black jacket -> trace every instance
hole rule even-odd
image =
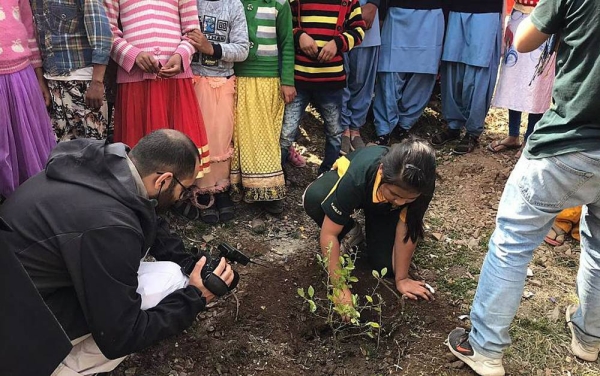
[[[0,214],[15,231],[0,234],[10,250],[16,254],[42,297],[71,340],[91,332],[104,356],[113,359],[138,351],[168,336],[179,333],[192,324],[196,316],[205,306],[205,300],[198,289],[192,286],[176,291],[165,298],[154,308],[144,311],[140,309],[141,297],[135,292],[138,286],[137,273],[141,260],[148,251],[157,259],[181,263],[191,255],[187,254],[180,239],[170,234],[165,223],[157,219],[154,202],[138,195],[134,179],[126,159],[127,148],[122,144],[107,145],[100,141],[79,139],[60,144],[55,148],[44,171],[25,182],[0,208]],[[23,341],[28,341],[28,335],[23,335]]]

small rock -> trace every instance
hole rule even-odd
[[[136,367],[132,367],[125,370],[125,375],[135,375],[136,373],[137,368]]]
[[[560,306],[556,306],[550,313],[549,311],[548,317],[551,321],[556,322],[560,320],[561,314],[559,307]]]
[[[266,226],[265,222],[261,219],[260,218],[256,218],[252,220],[251,225],[252,231],[257,234],[261,234],[265,232],[266,230]]]
[[[554,251],[558,253],[565,253],[568,251],[570,251],[570,246],[567,244],[562,244],[562,245],[554,247]]]
[[[436,232],[431,234],[434,239],[438,241],[441,241],[443,238],[443,234],[438,232]]]
[[[203,235],[202,238],[206,243],[208,243],[216,238],[212,235],[208,234],[207,235]]]
[[[524,291],[523,296],[526,299],[528,299],[534,296],[535,294],[532,292],[528,291]]]
[[[527,271],[527,277],[532,277],[534,275],[532,269],[528,268]]]
[[[211,327],[210,325],[207,329],[207,332],[211,333],[215,331],[215,327],[211,325]]]
[[[454,362],[458,359],[455,355],[451,353],[448,353],[444,356],[447,362],[450,363]]]
[[[462,368],[465,364],[462,361],[458,360],[458,361],[453,362],[449,364],[449,367],[452,369],[458,369]]]
[[[538,280],[534,279],[533,279],[529,281],[530,284],[537,287],[541,287],[542,286],[542,282]]]

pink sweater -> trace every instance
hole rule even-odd
[[[35,36],[33,18],[31,8],[28,0],[2,0],[0,3],[0,75],[5,74],[11,74],[22,70],[31,65],[35,68],[42,66],[41,57]]]
[[[150,53],[163,67],[174,53],[181,54],[183,71],[172,78],[189,78],[193,76],[190,66],[192,56],[195,51],[192,45],[184,39],[183,35],[191,30],[200,29],[197,6],[197,0],[104,0],[114,37],[111,56],[120,67],[117,77],[117,83],[128,83],[157,78],[156,74],[146,73],[136,65],[135,60],[138,54],[143,51]],[[122,30],[118,27],[118,18],[121,22]]]

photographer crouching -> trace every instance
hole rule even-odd
[[[237,283],[237,275],[224,258],[210,262],[212,268],[204,268],[206,257],[198,258],[186,251],[180,238],[170,232],[165,221],[157,216],[188,195],[194,183],[199,164],[199,153],[193,142],[182,133],[172,130],[158,130],[146,136],[130,151],[122,144],[108,145],[101,141],[81,139],[60,143],[54,150],[44,171],[25,182],[0,208],[0,216],[13,231],[0,231],[1,251],[16,255],[40,296],[14,296],[27,300],[42,298],[68,337],[73,347],[61,363],[55,365],[53,376],[87,375],[111,371],[128,355],[181,332],[192,324],[196,316],[216,296],[225,293]],[[9,331],[7,338],[15,349],[28,347],[29,338],[45,333]],[[140,262],[148,253],[159,261],[151,263]],[[22,364],[13,374],[27,374],[27,364]],[[0,305],[19,304],[18,302],[0,302]],[[35,352],[53,351],[50,347]],[[17,290],[19,286],[4,287]],[[29,360],[36,363],[35,355]]]

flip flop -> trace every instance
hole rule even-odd
[[[503,152],[503,151],[519,149],[521,148],[521,144],[508,144],[501,142],[504,140],[495,140],[489,144],[487,148],[490,152],[495,153]]]
[[[544,239],[544,241],[548,244],[552,246],[560,246],[564,244],[566,235],[566,232],[560,228],[553,225],[549,232]]]

